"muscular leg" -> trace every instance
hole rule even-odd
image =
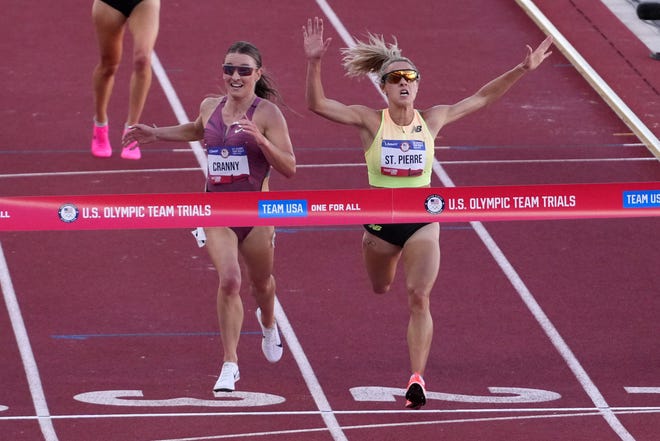
[[[362,242],[363,259],[367,273],[375,293],[382,294],[388,292],[396,273],[396,267],[401,254],[401,248],[391,244],[365,231]]]
[[[270,227],[255,227],[241,244],[240,249],[244,259],[250,282],[251,291],[261,311],[262,323],[267,327],[272,327],[275,321],[274,317],[275,281],[273,274],[274,244],[274,228]]]
[[[433,323],[430,311],[430,294],[438,274],[440,262],[439,233],[439,225],[436,223],[427,225],[415,233],[405,244],[403,250],[403,260],[408,296],[408,302],[410,315],[407,334],[407,339],[412,372],[418,372],[423,376],[429,354],[433,333]]]
[[[100,123],[104,123],[108,121],[107,109],[114,83],[115,74],[121,61],[124,26],[126,19],[120,12],[99,0],[95,0],[92,7],[92,18],[96,32],[100,55],[100,61],[93,73],[93,83],[95,114],[95,120]]]
[[[218,228],[205,228],[207,240],[206,245],[209,255],[218,273],[219,279],[219,284],[217,296],[217,312],[224,353],[223,361],[238,362],[237,350],[243,319],[243,307],[240,295],[241,277],[236,235],[228,228],[220,227]]]
[[[128,19],[128,27],[133,37],[133,68],[130,81],[129,109],[126,121],[128,125],[138,123],[142,113],[151,83],[152,76],[151,59],[159,28],[159,20],[160,0],[143,0],[134,9]]]

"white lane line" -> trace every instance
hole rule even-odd
[[[574,374],[584,390],[599,410],[603,417],[622,440],[629,441],[634,439],[612,412],[604,398],[575,356],[542,309],[508,260],[487,231],[481,222],[469,222],[475,231],[510,281],[535,318]],[[445,187],[455,187],[454,183],[438,161],[434,160],[433,169]],[[341,36],[351,36],[343,27],[342,23],[335,16],[329,19],[334,25],[342,28],[337,30]],[[523,0],[516,1],[527,4],[527,8],[537,8],[532,4]],[[350,38],[344,42],[349,46],[353,45],[354,41]],[[543,27],[551,27],[552,23],[546,22]],[[563,38],[557,31],[555,39]],[[601,84],[601,88],[608,88],[606,84]],[[568,45],[568,41],[563,41],[563,46]],[[329,8],[326,14],[333,13]],[[576,59],[580,54],[575,53]]]
[[[437,161],[443,165],[481,165],[504,164],[533,164],[556,163],[588,163],[611,162],[637,162],[658,161],[653,157],[635,157],[631,158],[584,158],[554,159],[486,160],[457,160]],[[116,174],[164,173],[189,172],[200,172],[200,167],[188,167],[185,168],[130,169],[114,170],[95,170],[83,171],[16,173],[0,174],[0,179],[63,176],[105,175]],[[323,163],[297,164],[296,168],[331,168],[354,167],[364,167],[365,163]]]
[[[193,168],[168,168],[146,169],[133,169],[111,170],[72,171],[64,172],[65,171],[49,172],[19,173],[11,174],[0,174],[0,178],[23,178],[38,177],[61,176],[73,176],[96,175],[126,174],[130,174],[174,172],[190,172],[192,171],[199,172],[198,166]]]
[[[622,440],[629,441],[635,440],[615,415],[600,392],[556,328],[552,323],[509,261],[481,222],[469,222],[495,260],[550,340],[553,345],[560,354],[571,370],[586,393],[609,425]],[[437,160],[434,164],[434,170],[445,186],[450,187],[455,187],[454,183],[444,170]]]
[[[36,362],[15,293],[2,247],[0,242],[0,284],[3,294],[26,373],[29,387],[42,433],[46,441],[58,441],[46,400]],[[172,106],[179,121],[187,122],[187,117],[159,61],[154,51],[152,59],[152,66]],[[190,143],[201,167],[205,162],[204,154],[200,144]],[[200,152],[204,160],[200,162]],[[201,170],[206,170],[205,165]]]
[[[153,72],[156,76],[174,112],[179,124],[184,124],[190,122],[190,120],[187,115],[158,57],[154,50],[152,57],[152,61],[151,63]],[[202,145],[197,141],[192,141],[189,144],[200,166],[201,171],[206,175],[207,171],[207,160]]]
[[[11,323],[23,364],[36,414],[43,436],[46,441],[59,441],[53,425],[43,389],[35,358],[32,350],[28,335],[13,286],[8,267],[2,247],[0,242],[0,284]]]
[[[614,414],[602,395],[556,328],[549,319],[521,278],[481,222],[470,222],[470,224],[518,293],[521,298],[557,350],[569,367],[582,387],[609,425],[622,440],[629,441],[635,440]],[[437,160],[434,164],[434,170],[446,187],[455,187],[454,183],[444,170]]]
[[[210,412],[177,412],[155,413],[141,413],[119,414],[115,413],[101,414],[71,414],[51,415],[50,419],[57,420],[88,419],[118,419],[151,418],[207,417],[232,416],[239,414],[243,416],[298,416],[319,415],[323,413],[319,410],[302,410],[298,411],[293,410],[289,411],[248,411],[240,412],[232,411]],[[452,409],[420,409],[413,414],[492,414],[543,413],[564,414],[587,413],[600,416],[599,409],[592,407],[558,407],[538,408],[474,408]],[[398,410],[369,409],[365,410],[333,410],[332,413],[336,415],[379,415],[390,414],[411,415],[410,410],[402,409]],[[618,414],[635,414],[660,413],[660,407],[611,407],[612,411]],[[0,417],[0,421],[21,420],[26,421],[39,419],[35,416],[8,416]]]
[[[338,422],[332,409],[305,353],[278,299],[276,297],[275,313],[277,322],[291,352],[298,365],[306,384],[323,419],[334,440],[340,441],[347,440]]]
[[[562,419],[569,418],[598,416],[598,413],[591,411],[579,412],[559,414],[524,415],[514,416],[487,417],[452,419],[414,421],[394,423],[369,424],[344,426],[344,430],[348,431],[381,429],[385,428],[402,427],[411,427],[435,425],[452,425],[464,423],[495,422],[547,419]],[[326,432],[327,428],[307,428],[305,429],[293,429],[277,431],[244,433],[238,434],[212,435],[182,438],[153,440],[156,441],[203,441],[225,439],[251,438],[257,437],[306,433]],[[630,414],[626,412],[620,412],[623,414]]]
[[[550,320],[508,260],[487,231],[481,222],[471,222],[471,224],[496,261],[516,290],[524,302],[571,370],[584,390],[610,426],[622,440],[634,440],[632,436],[614,414],[603,396],[588,374]]]

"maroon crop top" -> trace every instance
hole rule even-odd
[[[270,172],[270,164],[253,137],[234,125],[227,127],[222,117],[222,110],[228,100],[225,95],[209,119],[204,129],[204,142],[207,154],[208,166],[208,174],[206,186],[206,191],[212,192],[239,191],[260,191],[264,181]],[[246,118],[252,120],[255,110],[262,98],[256,97],[246,113]]]

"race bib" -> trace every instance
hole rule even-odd
[[[381,155],[381,174],[395,177],[414,176],[418,176],[422,174],[425,166],[427,153],[425,143],[419,140],[388,140],[384,139],[382,142]]]
[[[213,184],[229,183],[249,177],[250,173],[246,147],[241,146],[231,147],[208,147],[208,173],[209,179]]]

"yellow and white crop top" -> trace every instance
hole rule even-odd
[[[434,155],[434,139],[419,112],[415,110],[413,121],[410,125],[404,127],[396,125],[390,117],[388,109],[383,109],[381,124],[377,133],[371,145],[365,152],[369,182],[371,186],[387,188],[402,188],[430,186],[432,167]]]

